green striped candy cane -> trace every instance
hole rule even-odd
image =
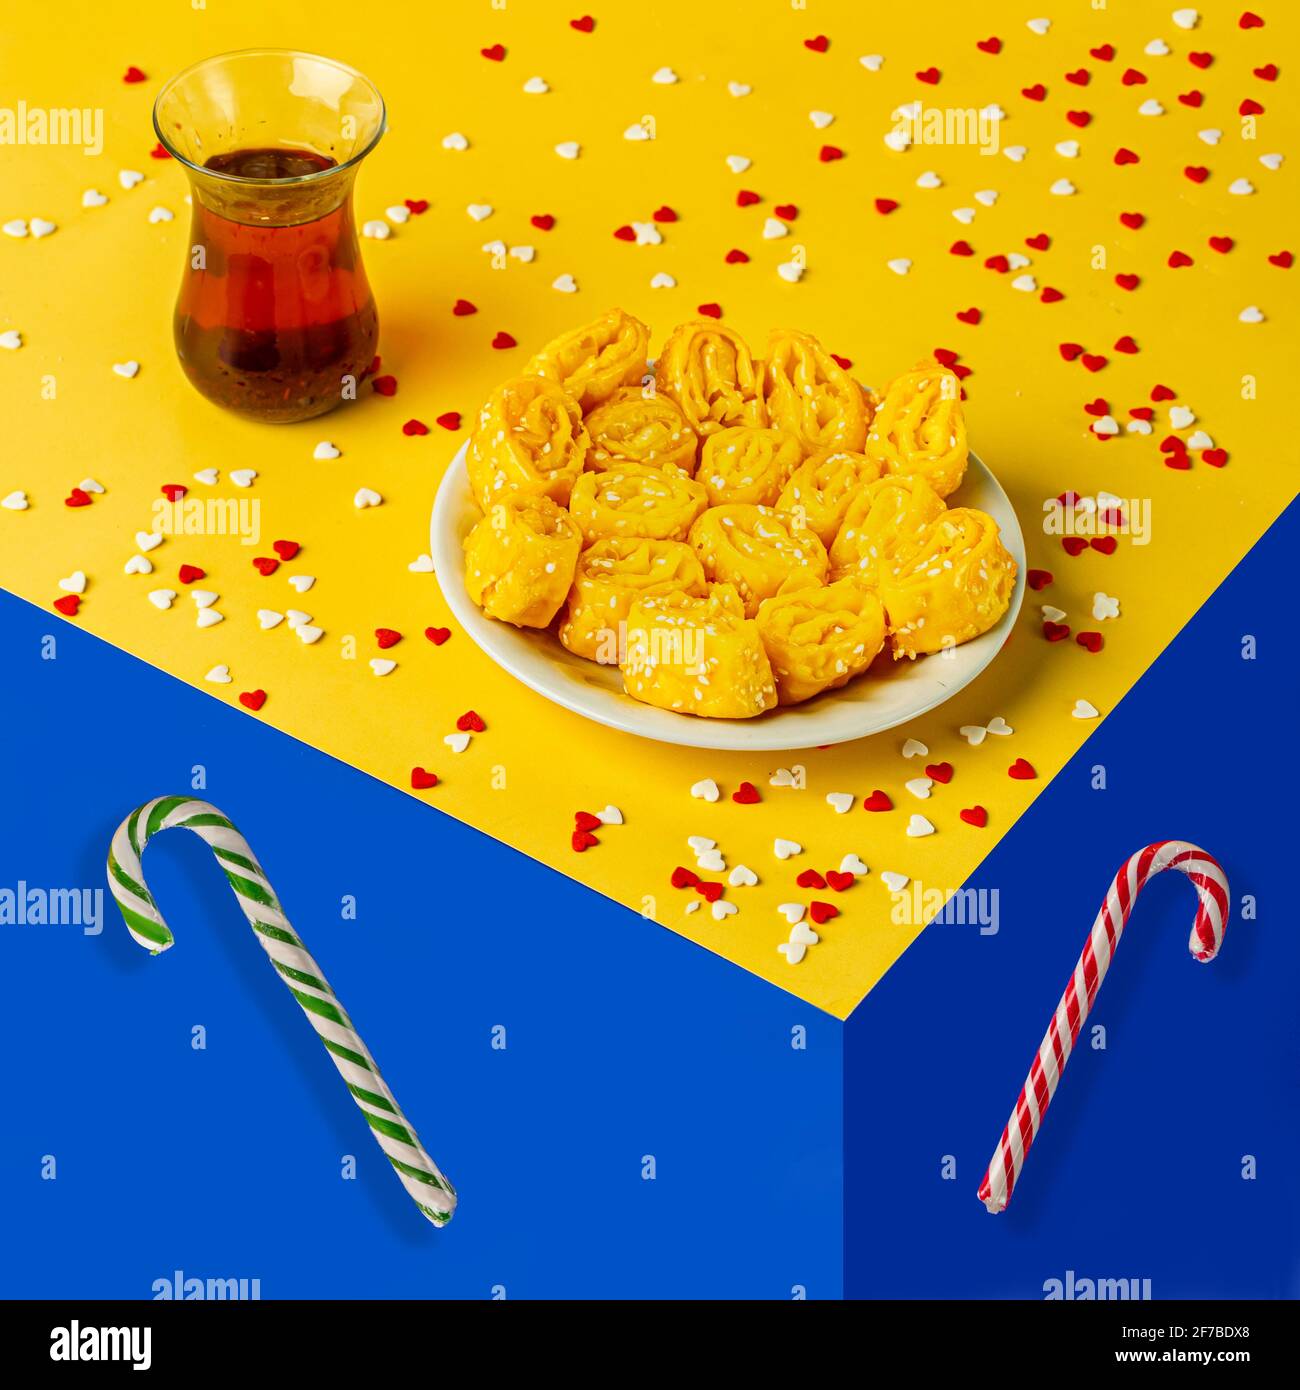
[[[210,845],[263,949],[316,1031],[398,1177],[424,1216],[439,1227],[450,1220],[456,1205],[456,1192],[424,1149],[324,975],[291,927],[249,844],[222,813],[208,803],[181,796],[158,798],[136,809],[115,832],[108,860],[108,882],[132,938],[155,955],[171,947],[174,939],[150,895],[142,873],[141,856],[146,844],[157,831],[180,827],[194,832]]]

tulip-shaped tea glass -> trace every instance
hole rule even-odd
[[[300,51],[259,49],[221,55],[198,63],[167,82],[154,104],[154,125],[162,145],[188,172],[192,196],[192,232],[173,325],[180,364],[195,387],[212,402],[259,421],[290,422],[318,416],[352,397],[373,363],[378,336],[377,313],[360,254],[351,204],[357,168],[379,141],[386,124],[384,101],[364,76],[340,63]]]

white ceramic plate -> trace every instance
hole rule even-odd
[[[466,443],[450,463],[436,496],[431,523],[431,553],[441,588],[456,619],[477,645],[510,674],[547,699],[597,722],[639,736],[686,746],[725,750],[789,750],[840,743],[875,734],[926,713],[964,688],[994,660],[1010,633],[1022,603],[1025,581],[1024,541],[1016,515],[1003,489],[979,458],[972,453],[963,485],[949,503],[983,509],[997,521],[1003,542],[1019,568],[1009,610],[992,630],[947,653],[888,665],[879,658],[867,675],[798,706],[779,708],[751,720],[717,720],[677,714],[640,703],[624,693],[620,671],[575,657],[547,632],[520,629],[489,619],[468,599],[464,584],[463,540],[481,515],[470,491],[465,463]]]

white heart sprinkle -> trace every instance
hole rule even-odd
[[[792,926],[788,938],[790,944],[807,947],[818,943],[820,939],[818,934],[805,922],[801,922]]]
[[[856,853],[849,853],[844,856],[839,866],[839,873],[851,873],[857,876],[863,876],[869,872],[869,868]]]
[[[882,871],[879,878],[891,893],[899,893],[910,881],[909,876],[891,871]]]
[[[83,208],[93,208],[102,206],[106,204],[108,200],[107,196],[94,189],[89,189],[83,193],[81,201]]]
[[[369,239],[384,240],[390,238],[392,234],[392,230],[388,223],[380,220],[369,220],[363,223],[362,230],[362,235]]]
[[[764,239],[777,239],[787,236],[789,232],[788,224],[779,219],[770,217],[765,220],[762,233]]]
[[[727,85],[728,92],[735,98],[741,98],[751,94],[752,88],[750,84],[733,81],[729,81]]]
[[[690,789],[690,794],[693,798],[700,799],[710,802],[718,802],[720,793],[717,783],[711,778],[696,782]]]
[[[1028,274],[1016,277],[1011,283],[1011,287],[1017,291],[1026,292],[1034,292],[1037,288],[1037,283],[1035,277]]]
[[[1055,622],[1059,622],[1067,616],[1066,611],[1050,605],[1042,605],[1040,609],[1041,615],[1046,621]]]
[[[258,609],[256,614],[261,630],[269,630],[279,625],[284,620],[284,615],[274,610],[264,609]]]
[[[1068,139],[1057,143],[1055,147],[1056,152],[1063,157],[1070,158],[1074,158],[1078,156],[1080,149],[1080,143],[1076,140]]]
[[[1072,710],[1073,717],[1080,719],[1088,719],[1098,717],[1100,711],[1090,702],[1083,699],[1077,699]]]
[[[1169,421],[1171,429],[1180,430],[1189,427],[1195,420],[1195,414],[1189,407],[1179,405],[1169,407]]]
[[[697,866],[707,872],[723,872],[726,868],[725,859],[721,851],[717,849],[707,849],[697,855]]]
[[[792,926],[800,922],[805,915],[806,909],[804,903],[788,902],[778,905],[777,912],[785,918],[788,923]]]
[[[807,949],[804,945],[788,942],[784,942],[777,945],[777,951],[785,956],[789,965],[797,965],[803,960]]]
[[[313,459],[320,461],[331,460],[341,456],[341,450],[330,441],[324,440],[317,443],[313,450]]]
[[[151,551],[161,544],[164,538],[160,532],[150,532],[138,531],[134,538],[138,549],[145,552]]]
[[[779,264],[776,269],[779,276],[788,283],[797,283],[802,277],[805,267],[797,262],[792,261]]]
[[[769,779],[769,785],[776,787],[791,787],[796,785],[796,779],[794,773],[789,769],[780,766],[771,775]]]
[[[295,629],[312,621],[312,614],[296,609],[288,609],[285,616],[291,629]]]
[[[1189,449],[1196,450],[1209,449],[1214,447],[1214,440],[1204,429],[1198,429],[1189,436],[1186,442]]]
[[[726,916],[735,915],[739,909],[733,904],[720,899],[712,903],[710,910],[715,921],[722,921]]]
[[[210,668],[203,678],[210,682],[223,684],[230,683],[232,679],[228,665],[220,664]]]
[[[391,673],[397,666],[397,661],[387,658],[372,658],[369,662],[370,667],[376,676],[385,676]]]
[[[367,487],[363,487],[356,492],[353,500],[355,508],[362,509],[381,505],[383,500],[379,493]]]
[[[890,270],[899,275],[907,275],[912,265],[912,260],[905,258],[896,258],[887,262],[887,266]]]
[[[970,225],[973,221],[976,215],[976,210],[972,208],[958,208],[953,210],[952,215],[954,218],[964,225]]]
[[[844,792],[832,792],[827,794],[826,801],[838,814],[844,814],[850,810],[855,799],[853,794]]]
[[[942,181],[938,174],[933,171],[925,171],[916,181],[916,186],[925,189],[934,189],[942,186]]]
[[[887,147],[896,152],[904,152],[912,144],[912,137],[906,129],[892,129],[884,135],[883,140]]]
[[[564,273],[556,278],[552,283],[552,289],[562,293],[575,293],[578,287],[573,275],[569,273]]]
[[[441,144],[443,149],[460,152],[466,150],[469,145],[468,139],[461,132],[453,132],[443,137]]]
[[[901,751],[903,758],[911,758],[917,756],[927,756],[929,752],[928,746],[914,738],[909,737],[904,743]]]
[[[162,206],[155,206],[150,210],[147,221],[152,225],[156,225],[170,222],[175,219],[173,213],[168,209]]]
[[[531,263],[535,256],[535,248],[530,245],[510,246],[509,253],[510,257],[522,263],[526,264]]]
[[[1243,323],[1258,323],[1264,321],[1264,315],[1258,307],[1252,305],[1242,310],[1238,316],[1239,321]]]
[[[674,84],[678,81],[678,77],[674,70],[670,67],[665,66],[657,70],[652,74],[651,81],[660,85],[670,85]]]
[[[1005,157],[1017,163],[1022,162],[1027,152],[1027,147],[1022,145],[1013,145],[1011,146],[1005,146],[1002,151]]]
[[[219,598],[219,594],[213,591],[190,589],[190,596],[197,608],[202,609],[210,608]]]
[[[624,823],[624,818],[620,808],[608,803],[600,812],[596,813],[599,820],[605,825],[620,825]]]
[[[698,911],[701,905],[697,898],[686,903],[684,909],[684,913],[688,915]]]
[[[1151,423],[1141,419],[1134,419],[1127,422],[1125,428],[1127,432],[1145,435],[1150,435],[1153,431]]]
[[[432,558],[429,554],[421,554],[407,566],[409,572],[416,573],[434,573],[434,566]]]
[[[313,644],[323,636],[324,630],[318,626],[302,623],[297,625],[292,629],[301,642],[308,645]]]
[[[160,610],[164,611],[169,609],[177,596],[176,591],[169,589],[158,589],[148,592],[147,596],[150,603]]]
[[[687,839],[688,847],[697,855],[711,849],[716,848],[717,844],[716,840],[701,836],[692,836]]]
[[[802,846],[797,842],[781,838],[776,838],[773,843],[773,852],[777,859],[785,860],[802,853]]]
[[[973,198],[983,206],[987,207],[991,207],[995,205],[999,196],[998,192],[994,190],[982,190],[974,193]]]
[[[998,104],[994,102],[983,108],[980,113],[987,121],[998,122],[1006,119],[1007,112]],[[917,105],[919,109],[921,104],[918,101]]]
[[[140,362],[133,360],[113,364],[112,369],[115,374],[126,379],[132,379],[137,375],[140,369]]]
[[[658,272],[651,278],[650,287],[654,289],[674,288],[677,283],[674,277],[664,272]]]
[[[527,94],[545,94],[550,90],[549,86],[545,80],[539,76],[535,76],[528,79],[523,85],[522,90]]]
[[[1011,270],[1019,270],[1031,264],[1031,259],[1017,252],[1007,253],[1008,268]]]
[[[1159,116],[1164,114],[1165,109],[1160,102],[1154,99],[1147,99],[1138,107],[1138,114],[1145,116]]]
[[[219,470],[214,467],[211,467],[200,470],[193,474],[193,478],[199,482],[208,485],[215,485],[218,480],[219,474]]]
[[[1041,36],[1046,34],[1051,26],[1051,20],[1046,18],[1038,18],[1027,20],[1027,27],[1036,34]]]
[[[136,170],[124,169],[118,173],[118,180],[121,187],[125,190],[129,190],[143,181],[144,174]]]
[[[924,776],[908,780],[905,784],[906,790],[919,799],[929,799],[933,782],[931,778]]]
[[[1187,30],[1195,28],[1199,21],[1199,12],[1193,8],[1183,8],[1173,12],[1171,18],[1178,27]]]
[[[1103,620],[1119,618],[1120,610],[1120,604],[1118,599],[1099,591],[1094,594],[1092,609],[1092,615],[1095,620]]]
[[[1249,195],[1255,192],[1254,186],[1246,178],[1238,178],[1229,185],[1228,190],[1230,194],[1241,196]]]
[[[454,752],[459,754],[467,748],[471,740],[471,734],[467,732],[457,732],[444,736],[443,742]]]
[[[258,475],[257,471],[253,469],[237,469],[229,472],[227,476],[232,484],[242,488],[249,488]]]
[[[1076,192],[1076,188],[1070,180],[1064,178],[1055,181],[1050,187],[1049,192],[1054,195],[1061,196],[1071,196]]]
[[[820,110],[814,110],[809,112],[809,119],[815,128],[819,130],[827,128],[834,122],[835,118],[833,113]]]
[[[0,500],[0,506],[7,510],[14,511],[26,510],[29,506],[29,502],[26,492],[20,489],[12,492]]]
[[[906,830],[907,837],[923,837],[935,833],[935,826],[922,815],[915,813],[910,818]]]
[[[745,172],[751,165],[751,161],[748,157],[737,155],[727,155],[725,161],[728,167],[733,173],[738,174]]]
[[[1095,421],[1090,428],[1097,436],[1113,436],[1119,434],[1119,426],[1114,417],[1108,414]]]
[[[492,215],[494,210],[491,205],[483,204],[469,204],[466,209],[468,216],[476,222],[480,222],[486,219]]]
[[[555,145],[555,153],[562,158],[569,160],[575,160],[580,156],[581,146],[577,141],[566,141]]]
[[[728,883],[733,887],[754,886],[758,883],[758,875],[752,870],[741,863],[733,868],[728,877]]]
[[[124,567],[124,573],[128,575],[141,574],[147,575],[153,572],[153,564],[148,558],[142,555],[136,555],[129,558]]]
[[[624,129],[623,138],[628,141],[637,142],[647,141],[651,138],[649,129],[640,123],[636,123]]]
[[[299,594],[309,591],[315,583],[315,576],[300,574],[288,577],[288,584]]]
[[[860,64],[869,71],[874,72],[878,72],[884,60],[882,55],[876,54],[867,55],[861,56],[859,60]]]
[[[1259,163],[1272,171],[1276,171],[1280,167],[1283,162],[1283,155],[1279,153],[1268,153],[1263,155],[1259,156]],[[33,231],[35,231],[35,220],[33,220]]]
[[[58,581],[58,587],[64,591],[76,594],[84,593],[87,582],[85,572],[78,570]]]
[[[6,235],[18,239],[25,238],[28,234],[28,225],[26,219],[13,219],[3,224],[2,229]]]
[[[84,491],[99,494],[104,494],[105,490],[102,484],[92,478],[84,478],[78,486]]]
[[[1210,128],[1198,132],[1198,137],[1205,143],[1209,145],[1214,146],[1218,144],[1222,137],[1222,130],[1215,128]]]
[[[200,629],[214,626],[224,621],[224,615],[213,608],[205,608],[198,611],[196,615],[196,624]]]
[[[986,726],[987,732],[996,736],[1008,736],[1014,733],[1014,730],[1002,716],[995,716]]]
[[[40,239],[52,234],[57,228],[57,223],[38,217],[33,217],[30,221],[30,231],[33,238]]]
[[[0,333],[0,347],[9,350],[16,350],[22,347],[22,335],[17,329],[10,329]]]
[[[1143,51],[1149,56],[1167,56],[1170,51],[1168,44],[1162,39],[1156,38],[1147,43]]]
[[[987,731],[984,726],[972,725],[964,725],[959,727],[958,731],[966,740],[970,746],[979,746],[984,741]]]

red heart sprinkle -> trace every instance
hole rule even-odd
[[[1001,51],[1002,43],[1000,39],[992,35],[989,39],[978,41],[976,47],[981,51],[989,54],[996,55]]]
[[[1126,228],[1133,229],[1138,229],[1145,223],[1145,218],[1143,214],[1139,213],[1122,213],[1120,216],[1120,221]]]
[[[1111,62],[1115,55],[1115,50],[1111,44],[1106,44],[1099,47],[1095,48],[1089,50],[1092,57],[1100,61]]]
[[[666,223],[675,223],[678,219],[678,215],[672,207],[664,205],[653,211],[652,218],[655,222]]]
[[[1113,158],[1116,165],[1121,166],[1139,163],[1141,158],[1133,151],[1125,147],[1121,147],[1117,149]]]
[[[950,247],[950,254],[960,256],[972,256],[974,253],[973,249],[965,240],[959,240]]]
[[[582,853],[589,848],[599,844],[596,836],[585,830],[574,830],[571,835],[571,847],[575,852]]]
[[[188,489],[185,485],[177,484],[168,484],[162,486],[160,490],[169,502],[175,503],[182,499],[187,493]]]
[[[1285,250],[1276,254],[1272,254],[1267,257],[1269,263],[1280,268],[1287,269],[1291,268],[1294,262],[1294,256],[1289,250]]]
[[[1140,282],[1140,278],[1136,274],[1126,273],[1120,273],[1115,276],[1115,283],[1121,288],[1127,291],[1131,291],[1135,289]]]
[[[1248,98],[1241,102],[1238,109],[1239,116],[1245,117],[1264,113],[1265,109],[1261,104],[1254,100]]]
[[[796,882],[800,888],[809,889],[823,889],[828,885],[826,880],[816,869],[806,869],[798,875]]]
[[[829,354],[834,362],[844,370],[848,371],[853,367],[853,360],[833,353]]]
[[[1092,549],[1106,555],[1113,554],[1117,548],[1118,542],[1114,535],[1099,537],[1090,538],[1089,544]]]
[[[240,703],[253,712],[260,711],[267,699],[267,692],[260,688],[252,691],[240,693],[238,697]]]
[[[702,881],[696,885],[697,892],[709,902],[714,903],[722,897],[724,890],[724,885],[714,882]]]
[[[1154,411],[1149,407],[1130,408],[1129,414],[1135,418],[1150,421],[1154,418]]]
[[[454,431],[459,429],[461,425],[461,416],[459,412],[453,411],[449,411],[437,416],[435,422],[441,427],[450,431]]]
[[[1021,89],[1021,94],[1027,99],[1040,102],[1044,100],[1047,94],[1047,88],[1041,83],[1037,83],[1032,86]]]
[[[1041,250],[1045,251],[1050,247],[1050,237],[1045,233],[1040,233],[1025,239],[1026,245],[1032,249]]]
[[[734,248],[727,252],[724,259],[727,264],[741,264],[748,263],[750,258],[744,251]]]
[[[774,206],[773,211],[776,216],[782,220],[787,221],[793,221],[797,219],[798,215],[798,209],[797,205],[791,204],[780,204]]]
[[[1210,247],[1221,254],[1225,254],[1232,250],[1235,243],[1233,238],[1225,236],[1211,236],[1208,241]]]
[[[421,436],[426,436],[429,432],[429,427],[417,418],[411,418],[402,425],[402,432],[406,437]]]
[[[863,800],[863,810],[871,812],[885,812],[893,809],[893,804],[890,798],[883,790],[875,789],[871,795]]]
[[[750,190],[743,189],[737,192],[736,203],[738,207],[744,207],[754,205],[761,201],[760,195]]]
[[[977,307],[973,307],[966,310],[956,312],[956,318],[965,324],[977,325],[981,322],[982,316],[981,312]]]
[[[834,870],[828,870],[826,876],[826,882],[835,892],[842,892],[851,887],[856,880],[855,875],[850,872],[842,872]]]
[[[281,560],[287,562],[293,560],[300,552],[301,546],[298,542],[290,540],[276,540],[272,547]]]
[[[673,887],[679,889],[698,886],[701,880],[695,872],[682,866],[677,866],[673,871],[671,877],[671,883]]]
[[[1178,96],[1178,102],[1192,108],[1199,108],[1203,102],[1203,94],[1198,90],[1193,90]]]
[[[1043,626],[1043,634],[1049,642],[1059,642],[1070,635],[1070,627],[1066,624],[1045,620]]]
[[[1181,268],[1194,264],[1193,258],[1186,253],[1180,250],[1176,250],[1171,252],[1168,258],[1167,263],[1170,268]]]
[[[814,37],[803,41],[803,46],[811,51],[819,53],[825,53],[829,46],[829,39],[824,35],[818,35]]]
[[[555,224],[555,218],[552,214],[531,215],[530,220],[531,225],[540,230],[547,231],[551,230]]]
[[[1053,581],[1052,572],[1042,569],[1030,568],[1027,573],[1027,582],[1030,588],[1037,592],[1050,585]]]
[[[1076,640],[1077,644],[1094,654],[1102,649],[1104,643],[1101,633],[1090,631],[1077,633]]]
[[[513,348],[517,345],[516,340],[508,332],[502,331],[498,331],[492,339],[491,345],[494,349],[501,350]]]
[[[753,783],[744,780],[732,794],[732,799],[736,804],[747,805],[758,803],[761,799],[759,792]]]
[[[205,571],[199,567],[187,564],[183,564],[179,567],[178,576],[181,583],[190,584],[206,577]]]
[[[626,224],[619,227],[613,232],[613,236],[618,239],[628,242],[634,242],[636,239],[636,233],[634,228],[630,224]]]
[[[412,788],[418,790],[429,789],[436,786],[439,780],[437,775],[426,770],[422,767],[416,766],[411,770],[410,779]]]
[[[1253,69],[1253,75],[1262,80],[1272,82],[1276,80],[1280,69],[1274,64],[1270,63],[1265,66]]]
[[[374,633],[378,645],[381,650],[386,650],[401,641],[402,635],[399,631],[385,628],[377,628]]]
[[[139,67],[132,65],[127,68],[122,79],[124,83],[131,84],[135,84],[146,80],[146,74]]]
[[[1085,128],[1090,122],[1092,118],[1089,112],[1081,110],[1071,110],[1066,113],[1067,120],[1073,125],[1080,128]]]
[[[66,506],[75,508],[88,506],[91,502],[91,496],[79,487],[73,487],[65,501]]]
[[[475,304],[463,298],[458,298],[453,305],[452,312],[454,316],[466,316],[471,315],[477,312],[477,308]]]
[[[838,908],[830,903],[814,900],[809,906],[809,915],[814,924],[819,926],[830,920],[839,916],[840,912]]]
[[[595,26],[595,21],[593,17],[589,15],[585,15],[579,18],[570,20],[569,24],[571,28],[579,32],[588,33],[592,32]]]
[[[1127,354],[1134,354],[1138,352],[1139,348],[1135,340],[1130,335],[1125,335],[1116,341],[1113,350]]]
[[[950,762],[946,761],[926,766],[924,773],[935,781],[945,784],[951,782],[954,770]]]
[[[428,199],[412,199],[408,198],[404,200],[404,204],[413,215],[423,215],[428,209],[430,205]]]
[[[932,66],[924,70],[918,71],[915,74],[918,81],[931,85],[937,84],[940,80],[941,75],[940,70]]]
[[[1264,27],[1264,20],[1256,14],[1247,10],[1239,17],[1239,27],[1244,30],[1254,28]]]
[[[949,349],[939,348],[935,348],[932,354],[937,362],[946,367],[952,368],[957,360],[958,354]]]
[[[722,308],[717,302],[709,302],[697,305],[697,312],[701,315],[717,319],[722,318]]]
[[[1170,388],[1161,384],[1157,384],[1150,393],[1150,397],[1153,402],[1160,402],[1168,400],[1176,399],[1176,393]]]
[[[1200,69],[1206,69],[1213,63],[1213,55],[1207,51],[1205,52],[1189,52],[1188,59],[1193,65]]]
[[[977,828],[984,828],[988,821],[988,812],[982,805],[976,805],[970,808],[961,809],[959,814],[962,821]]]
[[[150,157],[159,160],[166,160],[172,157],[169,151],[163,146],[161,142],[157,142],[154,147],[150,152]]]
[[[506,49],[502,44],[498,43],[486,48],[480,50],[481,56],[491,61],[499,62],[503,60],[506,55]]]
[[[1044,303],[1053,303],[1058,302],[1064,298],[1063,292],[1051,286],[1044,286],[1040,295],[1040,301]]]
[[[280,562],[277,558],[269,557],[257,557],[252,560],[253,567],[264,577],[269,576],[279,569]]]
[[[898,208],[899,204],[896,200],[885,198],[875,198],[874,205],[877,212],[882,215],[887,215]]]
[[[456,722],[457,729],[462,732],[473,732],[480,733],[486,730],[486,723],[477,712],[471,709],[459,716]]]
[[[426,638],[436,646],[440,646],[448,640],[451,634],[450,629],[445,627],[428,627],[423,631]]]
[[[53,601],[53,607],[62,614],[69,617],[74,616],[78,613],[81,599],[79,595],[71,594],[60,597]]]
[[[1087,547],[1086,538],[1075,536],[1066,536],[1061,538],[1062,548],[1071,556],[1079,556]]]
[[[1122,75],[1121,81],[1123,85],[1144,85],[1147,81],[1146,76],[1139,70],[1132,68],[1128,68]]]
[[[372,389],[378,394],[385,397],[390,397],[396,394],[398,384],[395,375],[376,376],[372,381]]]
[[[594,831],[600,828],[602,822],[598,816],[586,811],[575,812],[575,828],[581,831]]]
[[[1082,345],[1074,343],[1063,343],[1059,345],[1058,350],[1062,358],[1067,361],[1073,361],[1083,353],[1084,349]]]
[[[1021,780],[1031,780],[1036,778],[1036,772],[1032,765],[1022,757],[1018,757],[1008,770],[1008,775],[1014,779]]]
[[[836,146],[827,144],[822,146],[819,151],[819,160],[822,162],[831,162],[839,160],[843,158],[843,150]]]
[[[1217,447],[1202,451],[1201,458],[1204,463],[1214,467],[1221,468],[1226,464],[1228,457],[1227,450]]]
[[[1104,356],[1099,354],[1083,353],[1080,359],[1082,363],[1089,372],[1095,373],[1107,365],[1108,359]]]
[[[1087,69],[1081,68],[1071,72],[1067,72],[1065,75],[1067,81],[1075,85],[1082,86],[1087,86],[1090,79],[1090,74]]]

